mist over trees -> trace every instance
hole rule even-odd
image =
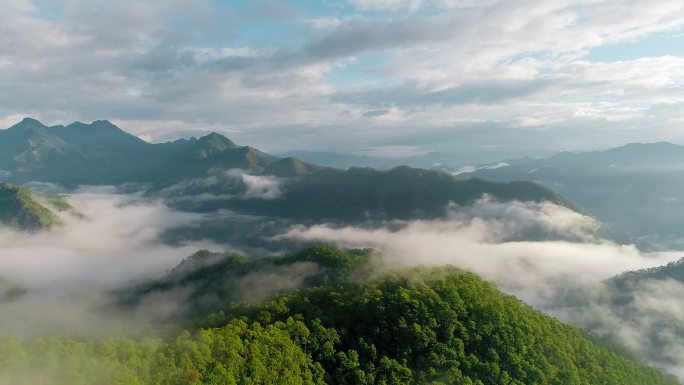
[[[452,267],[395,270],[362,280],[352,272],[370,262],[370,254],[349,253],[327,247],[316,247],[283,258],[328,266],[331,283],[286,293],[269,300],[248,304],[243,302],[223,303],[223,309],[204,318],[199,329],[164,339],[127,339],[92,341],[49,338],[24,341],[16,337],[0,340],[0,383],[99,384],[385,384],[597,384],[678,384],[675,379],[599,344],[581,332],[531,308],[474,275]],[[203,273],[194,277],[200,281],[205,278]],[[189,270],[202,271],[199,265]]]

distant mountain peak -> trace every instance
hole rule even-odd
[[[66,126],[69,129],[80,129],[87,130],[85,129],[92,130],[96,129],[99,130],[109,130],[124,131],[109,121],[107,120],[96,120],[89,124],[84,122],[76,121]]]
[[[223,135],[213,132],[205,136],[201,137],[194,142],[194,145],[198,147],[198,151],[202,152],[206,156],[210,154],[218,152],[222,152],[228,149],[236,149],[240,147]]]
[[[237,145],[225,136],[216,132],[212,132],[196,140],[211,143],[222,143],[229,146],[234,147],[238,147]]]
[[[39,128],[46,128],[46,126],[41,122],[35,119],[29,117],[25,117],[19,122],[12,126],[8,128],[8,132],[10,130],[23,130]]]
[[[42,123],[36,119],[28,117],[24,117],[19,124],[38,124],[42,125]]]
[[[659,141],[661,142],[651,142],[647,143],[637,142],[630,143],[620,147],[615,148],[615,150],[620,149],[633,148],[631,149],[644,148],[665,148],[678,149],[682,149],[684,146],[679,145],[671,142]]]

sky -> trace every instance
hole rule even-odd
[[[602,149],[633,142],[669,141],[684,144],[684,3],[680,0],[272,0],[255,1],[189,0],[0,0],[0,127],[6,128],[28,115],[49,124],[106,119],[149,141],[162,141],[217,131],[236,141],[275,153],[290,150],[312,150],[386,156],[411,156],[432,152],[489,154],[491,160],[556,151]]]

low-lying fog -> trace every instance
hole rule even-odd
[[[69,196],[68,200],[81,215],[60,214],[64,224],[50,231],[33,234],[21,233],[5,228],[0,228],[0,294],[3,300],[0,304],[0,333],[47,334],[58,332],[85,334],[104,332],[123,333],[138,322],[122,322],[130,317],[114,317],[108,312],[104,317],[105,293],[123,285],[160,274],[176,265],[185,257],[202,248],[217,248],[213,244],[202,242],[173,247],[160,243],[157,238],[164,229],[198,220],[198,215],[172,211],[162,203],[142,201],[138,196],[113,194],[104,189],[91,189],[94,193],[82,191]]]
[[[592,218],[550,203],[500,203],[484,198],[467,208],[451,207],[443,220],[412,221],[374,229],[326,224],[311,226],[294,226],[277,238],[324,242],[346,247],[373,247],[383,252],[390,260],[389,266],[411,266],[416,265],[437,266],[450,264],[473,271],[487,279],[495,281],[502,290],[515,295],[527,303],[564,321],[601,335],[609,333],[637,355],[684,378],[684,337],[673,332],[672,328],[663,328],[663,320],[674,321],[675,326],[684,321],[684,284],[673,281],[650,281],[637,287],[637,296],[627,319],[610,310],[609,292],[603,281],[624,271],[659,266],[682,257],[682,252],[643,253],[633,245],[622,245],[602,237],[601,225]]]
[[[663,265],[684,255],[676,252],[642,253],[634,245],[621,245],[604,238],[601,226],[594,219],[549,203],[500,203],[483,197],[471,207],[448,207],[442,220],[395,222],[373,227],[347,226],[331,223],[309,226],[295,225],[283,228],[282,233],[269,241],[323,242],[346,247],[373,247],[384,253],[393,266],[429,265],[434,266],[450,264],[474,271],[530,304],[567,322],[600,333],[609,331],[621,337],[623,343],[642,356],[684,377],[684,340],[676,336],[661,339],[672,343],[654,347],[650,337],[656,332],[653,317],[663,315],[684,323],[684,285],[676,282],[650,282],[642,288],[637,303],[638,316],[630,320],[622,319],[604,307],[604,288],[602,281],[623,271]],[[176,247],[162,243],[159,236],[166,230],[199,222],[204,216],[175,211],[158,201],[151,201],[136,195],[117,194],[110,189],[90,189],[68,195],[68,200],[82,216],[62,214],[64,225],[48,232],[30,235],[0,228],[0,334],[20,334],[29,335],[59,333],[82,335],[116,335],[133,333],[150,318],[145,312],[171,312],[183,303],[174,303],[172,298],[131,315],[108,309],[107,292],[147,278],[159,276],[199,249],[226,250],[233,247],[209,242],[190,242]],[[663,350],[657,359],[649,355],[654,349]],[[267,280],[254,280],[265,285]]]

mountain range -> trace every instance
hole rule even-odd
[[[262,172],[283,177],[292,177],[324,168],[306,163],[293,158],[278,158],[248,146],[238,146],[223,135],[212,133],[200,138],[181,139],[164,143],[149,143],[122,130],[104,119],[88,124],[77,122],[64,126],[58,125],[49,127],[34,119],[27,118],[5,130],[0,130],[0,179],[20,183],[35,181],[56,183],[67,187],[98,184],[118,184],[126,182],[147,182],[162,186],[186,179],[205,176],[212,170],[242,169],[255,172]]]
[[[654,143],[634,143],[604,151],[578,153],[565,152],[543,159],[530,158],[508,159],[493,163],[480,165],[475,170],[458,175],[463,180],[475,177],[496,181],[524,180],[542,184],[557,191],[610,226],[627,241],[635,241],[642,247],[660,249],[676,248],[683,245],[684,228],[681,224],[684,217],[684,146],[664,142]]]
[[[111,294],[117,311],[132,311],[166,298],[178,309],[158,315],[156,328],[187,327],[198,331],[198,344],[207,343],[215,333],[228,333],[246,322],[255,330],[242,330],[239,337],[256,347],[259,330],[280,328],[282,346],[298,352],[309,377],[317,375],[321,383],[623,383],[676,384],[676,380],[655,369],[649,368],[593,338],[531,308],[470,273],[449,267],[438,269],[392,269],[372,250],[339,250],[322,245],[280,256],[247,258],[235,253],[197,252],[162,276],[124,287]],[[219,133],[153,145],[105,121],[48,127],[31,118],[0,132],[0,175],[5,183],[0,186],[0,222],[30,233],[60,225],[60,211],[74,211],[60,196],[41,195],[21,186],[30,182],[51,182],[70,189],[80,185],[109,184],[125,189],[142,189],[144,195],[184,211],[204,213],[205,223],[191,223],[188,228],[173,228],[160,236],[169,243],[192,239],[213,240],[246,250],[291,250],[301,245],[272,239],[294,224],[348,224],[392,226],[405,220],[443,218],[449,209],[470,205],[485,196],[498,201],[551,202],[579,212],[585,212],[565,197],[535,180],[519,181],[499,173],[518,169],[522,175],[573,175],[591,175],[593,183],[621,180],[614,175],[657,170],[660,164],[676,165],[680,149],[671,145],[644,151],[640,144],[607,153],[578,154],[564,153],[548,159],[545,169],[526,169],[544,160],[525,159],[485,166],[466,178],[441,171],[400,166],[385,170],[360,167],[341,169],[306,162],[293,157],[280,158],[248,146],[240,146]],[[161,353],[153,360],[141,359],[134,374],[105,351],[117,348],[111,342],[107,349],[96,348],[84,365],[104,365],[144,383],[167,368],[191,364],[193,371],[176,370],[179,383],[184,378],[213,378],[222,356],[216,352],[175,361],[174,346],[154,343]],[[608,298],[610,311],[628,314],[633,296]],[[16,301],[28,292],[10,286],[3,300]],[[29,355],[44,354],[43,348],[25,348]],[[128,343],[126,352],[150,348]],[[648,154],[651,164],[635,158],[636,154]],[[679,278],[681,265],[671,265]]]
[[[241,213],[302,220],[336,219],[350,221],[426,218],[441,216],[449,204],[466,205],[486,195],[505,201],[549,201],[574,209],[574,205],[552,190],[534,183],[525,182],[499,183],[474,179],[462,182],[445,172],[412,168],[404,166],[384,171],[355,167],[344,170],[307,163],[292,157],[278,158],[248,146],[240,146],[216,132],[199,138],[181,139],[172,142],[153,144],[125,132],[108,121],[96,121],[90,124],[76,123],[48,127],[33,119],[27,118],[0,133],[0,166],[4,180],[19,183],[34,181],[55,183],[67,187],[98,184],[145,186],[148,194],[163,197],[171,204],[188,211],[212,211],[227,209]]]

